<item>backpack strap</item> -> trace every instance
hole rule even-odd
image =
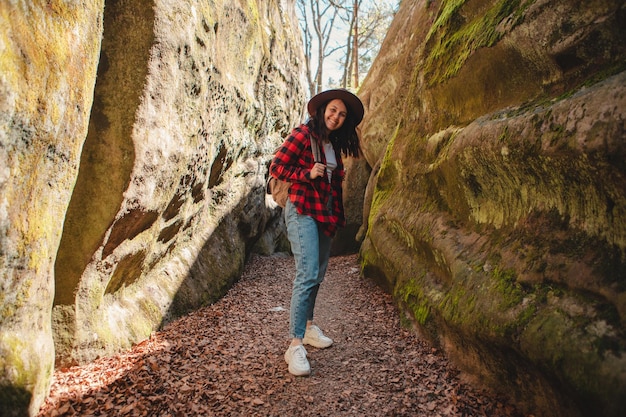
[[[312,136],[314,135],[310,135],[310,138],[311,146],[314,158],[314,162],[321,162],[320,149],[318,145],[317,140]]]

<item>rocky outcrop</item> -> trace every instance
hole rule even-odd
[[[54,293],[54,263],[63,229],[64,216],[79,168],[79,159],[89,119],[101,39],[103,1],[85,1],[79,3],[51,2],[44,8],[22,1],[0,3],[0,406],[2,416],[34,414],[48,391],[54,363],[54,350],[51,329],[51,311]]]
[[[469,375],[514,399],[525,412],[547,416],[619,416],[626,406],[626,272],[626,138],[625,5],[618,1],[600,1],[592,5],[551,1],[469,1],[455,2],[420,1],[403,2],[382,49],[359,93],[367,107],[363,125],[363,151],[374,173],[366,192],[367,232],[361,251],[364,272],[388,288],[416,329],[446,351]]]
[[[0,7],[1,96],[0,200],[0,264],[2,293],[0,409],[20,415],[35,413],[49,386],[54,360],[60,365],[85,362],[126,347],[151,335],[164,321],[219,298],[239,276],[248,252],[278,212],[265,203],[264,178],[272,149],[302,119],[304,98],[300,37],[292,1],[222,3],[162,0],[133,2],[85,2],[71,6],[51,1],[42,6],[5,2]]]

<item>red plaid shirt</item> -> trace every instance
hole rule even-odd
[[[344,227],[346,222],[344,212],[342,197],[342,183],[345,175],[344,168],[340,153],[335,151],[337,162],[337,167],[332,174],[332,179],[329,184],[327,175],[311,180],[310,174],[314,161],[310,138],[311,133],[307,125],[303,124],[293,129],[275,155],[270,166],[270,175],[282,180],[290,181],[292,184],[289,190],[289,198],[296,208],[299,214],[309,215],[322,225],[325,234],[332,237],[339,227]],[[321,163],[326,164],[326,157],[319,142]],[[327,203],[332,192],[332,210],[327,209]]]

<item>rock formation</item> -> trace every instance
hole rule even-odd
[[[54,366],[54,350],[51,329],[51,311],[54,294],[54,264],[63,228],[64,216],[79,168],[79,159],[87,129],[92,100],[102,29],[103,1],[84,1],[80,5],[54,1],[45,8],[21,1],[0,3],[0,310],[0,409],[6,415],[23,415],[35,413],[46,394]]]
[[[366,196],[366,233],[361,250],[364,272],[388,288],[416,329],[446,351],[470,376],[514,398],[525,412],[547,416],[619,416],[626,407],[626,165],[626,41],[626,7],[622,1],[609,0],[590,3],[548,1],[467,1],[403,1],[380,52],[359,93],[366,105],[366,116],[362,125],[364,154],[373,169]]]
[[[82,363],[145,339],[166,320],[219,298],[240,275],[247,253],[277,212],[265,204],[264,177],[271,152],[290,129],[302,119],[305,98],[300,37],[292,0],[244,3],[169,0],[133,1],[85,1],[80,4],[9,2],[0,4],[0,192],[0,277],[2,314],[0,324],[0,407],[6,415],[34,414],[47,392],[55,360],[58,365]]]

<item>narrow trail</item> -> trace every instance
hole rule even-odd
[[[520,417],[516,410],[504,401],[463,382],[458,370],[437,351],[400,324],[398,313],[390,297],[368,280],[360,277],[356,255],[331,258],[328,273],[319,293],[315,321],[335,342],[333,346],[324,350],[307,347],[312,369],[311,377],[294,377],[288,373],[283,354],[288,344],[288,316],[291,282],[294,272],[293,258],[277,256],[267,257],[254,256],[248,264],[241,280],[217,303],[170,323],[149,339],[116,356],[100,359],[88,365],[56,371],[50,395],[38,416],[407,416],[461,416]]]

